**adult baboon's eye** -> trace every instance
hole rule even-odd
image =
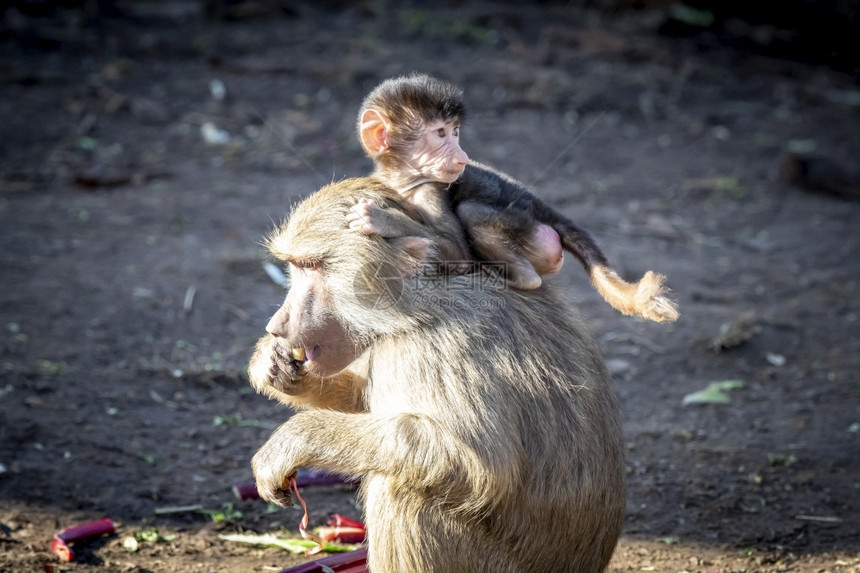
[[[300,269],[307,270],[312,270],[317,269],[321,267],[321,261],[317,259],[307,258],[297,258],[289,260],[290,264]]]

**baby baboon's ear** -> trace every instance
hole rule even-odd
[[[360,120],[359,133],[362,144],[369,155],[374,158],[386,151],[390,147],[388,121],[384,114],[372,109],[364,111]]]

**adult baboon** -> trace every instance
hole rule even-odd
[[[292,286],[256,348],[249,371],[255,388],[284,402],[327,406],[302,410],[278,428],[251,460],[258,489],[263,499],[283,505],[291,502],[286,482],[299,466],[310,466],[359,477],[368,531],[368,565],[373,573],[436,572],[599,572],[606,568],[620,533],[624,503],[623,462],[620,422],[614,389],[600,353],[564,296],[546,285],[527,294],[476,281],[476,275],[438,277],[422,275],[422,265],[433,253],[432,237],[408,237],[390,240],[348,231],[345,215],[361,196],[389,209],[411,210],[394,192],[372,179],[353,179],[327,186],[296,207],[288,220],[267,242],[273,255],[289,264]]]

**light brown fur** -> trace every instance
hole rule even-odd
[[[598,293],[614,308],[625,315],[639,316],[657,322],[669,322],[677,320],[679,316],[677,305],[665,296],[667,291],[664,286],[665,276],[648,270],[637,283],[629,283],[620,278],[616,272],[610,268],[602,265],[594,265],[590,272],[591,281]]]
[[[356,375],[365,382],[360,401],[366,412],[354,413],[309,407],[279,427],[253,458],[252,464],[261,496],[273,502],[288,502],[283,481],[300,466],[312,466],[363,478],[361,488],[369,535],[368,564],[373,573],[470,572],[552,572],[598,573],[606,568],[620,533],[624,503],[623,452],[616,396],[600,352],[564,296],[546,285],[525,295],[505,288],[477,288],[468,275],[434,285],[436,304],[426,299],[428,284],[412,279],[428,249],[419,242],[400,243],[349,231],[343,217],[360,196],[394,206],[397,195],[372,179],[356,179],[328,186],[299,205],[270,242],[274,254],[286,260],[312,256],[320,264],[311,269],[316,311],[354,340],[355,359],[348,368],[345,385],[351,385]],[[318,376],[306,372],[310,365],[285,362],[283,349],[319,343],[318,356],[325,357],[325,343],[304,338],[302,325],[275,322],[257,347],[250,370],[253,386],[273,397],[286,392],[285,402],[299,397],[307,407],[329,388],[341,388],[341,372]],[[403,282],[398,298],[374,309],[355,293],[380,293],[395,277],[364,271],[381,263],[391,264]],[[344,411],[355,406],[349,398],[346,404],[320,403]]]

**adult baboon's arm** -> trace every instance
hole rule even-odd
[[[348,414],[323,410],[311,410],[298,413],[277,429],[251,460],[260,496],[268,501],[282,505],[291,505],[287,480],[299,467],[310,466],[352,476],[383,475],[394,482],[394,486],[420,490],[430,494],[444,491],[447,500],[464,509],[492,504],[483,483],[472,477],[492,475],[496,479],[518,484],[519,463],[506,462],[492,463],[426,415],[400,414],[389,416],[373,414]]]

